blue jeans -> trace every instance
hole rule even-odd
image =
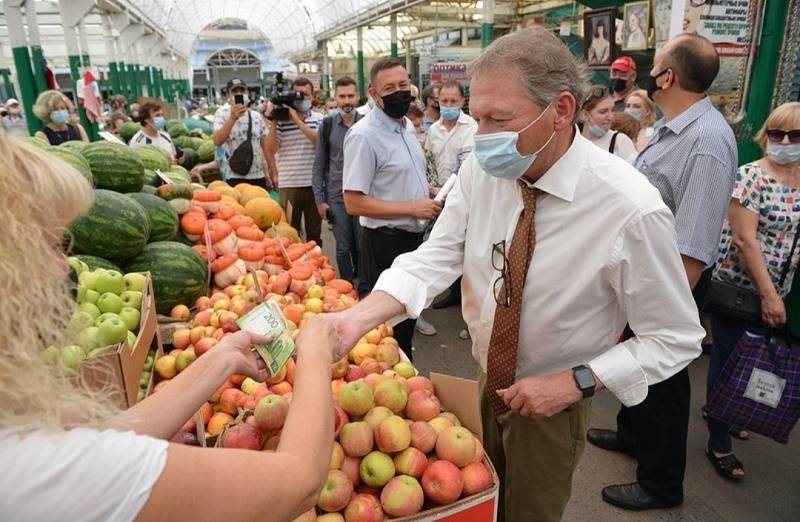
[[[341,278],[352,282],[358,271],[359,250],[361,228],[359,222],[359,217],[347,214],[344,201],[332,201],[328,203],[333,217],[333,232],[336,243],[336,258]]]
[[[713,345],[710,355],[707,382],[707,398],[709,397],[719,375],[743,335],[747,331],[757,334],[765,333],[763,327],[725,318],[711,313],[710,318],[713,340]],[[730,432],[732,425],[709,417],[707,421],[709,433],[709,445],[713,451],[720,453],[729,453],[733,450]]]

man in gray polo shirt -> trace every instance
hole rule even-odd
[[[674,38],[656,54],[648,82],[648,94],[665,116],[656,125],[656,133],[634,164],[660,192],[665,203],[674,214],[678,245],[690,287],[695,290],[695,298],[699,303],[703,297],[699,283],[705,269],[714,265],[723,223],[731,197],[737,166],[737,147],[733,132],[721,113],[712,105],[706,93],[719,71],[719,57],[712,43],[700,36],[687,34]],[[645,402],[630,408],[623,406],[617,418],[617,431],[592,429],[587,432],[588,442],[605,449],[627,453],[638,459],[637,483],[607,486],[602,493],[604,501],[625,509],[638,510],[677,506],[682,502],[690,399],[689,371],[685,369],[664,381],[650,387]]]
[[[369,94],[375,102],[375,108],[349,130],[344,143],[344,200],[348,214],[360,216],[362,231],[359,258],[359,269],[368,289],[372,289],[383,270],[388,269],[398,255],[415,250],[421,243],[427,221],[437,216],[443,205],[431,199],[426,174],[425,158],[412,124],[405,116],[412,101],[409,78],[403,62],[388,57],[377,61],[371,69]],[[406,320],[395,327],[395,338],[408,357],[412,358],[411,344],[415,320]]]

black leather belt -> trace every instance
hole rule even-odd
[[[377,233],[384,235],[394,236],[411,237],[416,237],[421,236],[424,232],[411,232],[397,228],[387,227],[370,228],[364,227],[364,230]]]

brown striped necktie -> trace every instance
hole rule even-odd
[[[507,265],[506,282],[500,292],[500,298],[496,308],[493,327],[487,357],[487,378],[485,392],[495,415],[499,416],[510,410],[496,391],[505,389],[511,386],[515,380],[521,313],[525,280],[528,272],[535,244],[535,235],[534,218],[536,206],[536,197],[540,191],[527,185],[524,181],[518,180],[523,199],[524,208],[518,219],[507,255]],[[509,306],[505,306],[506,300],[505,291],[511,296]]]

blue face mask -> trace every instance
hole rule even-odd
[[[641,122],[643,121],[643,111],[642,111],[638,109],[625,109],[625,113],[629,114],[631,116],[638,121]]]
[[[328,111],[328,116],[332,116],[331,117],[338,115],[340,112],[341,111],[337,108],[333,108]]]
[[[60,124],[64,124],[68,122],[69,118],[69,111],[65,110],[57,110],[51,112],[50,116],[53,123]]]
[[[303,101],[295,102],[295,104],[296,108],[302,112],[308,112],[311,108],[312,104],[310,100],[301,100]]]
[[[589,127],[589,131],[591,134],[597,138],[601,138],[607,134],[606,130],[592,123],[590,123]]]
[[[460,115],[461,111],[460,107],[448,107],[440,106],[440,116],[445,120],[453,120],[457,119]]]
[[[517,146],[519,135],[527,130],[540,120],[551,106],[549,105],[538,117],[518,132],[512,131],[506,131],[474,136],[474,153],[481,167],[488,175],[502,179],[515,180],[522,176],[534,162],[538,154],[547,147],[555,134],[554,131],[543,146],[534,153],[524,156],[518,151]]]
[[[157,116],[153,118],[153,120],[152,124],[155,129],[160,130],[164,127],[165,123],[165,118],[162,116]]]
[[[787,144],[781,143],[775,143],[771,141],[767,143],[767,155],[771,160],[780,165],[785,165],[800,162],[800,143],[791,143]]]

